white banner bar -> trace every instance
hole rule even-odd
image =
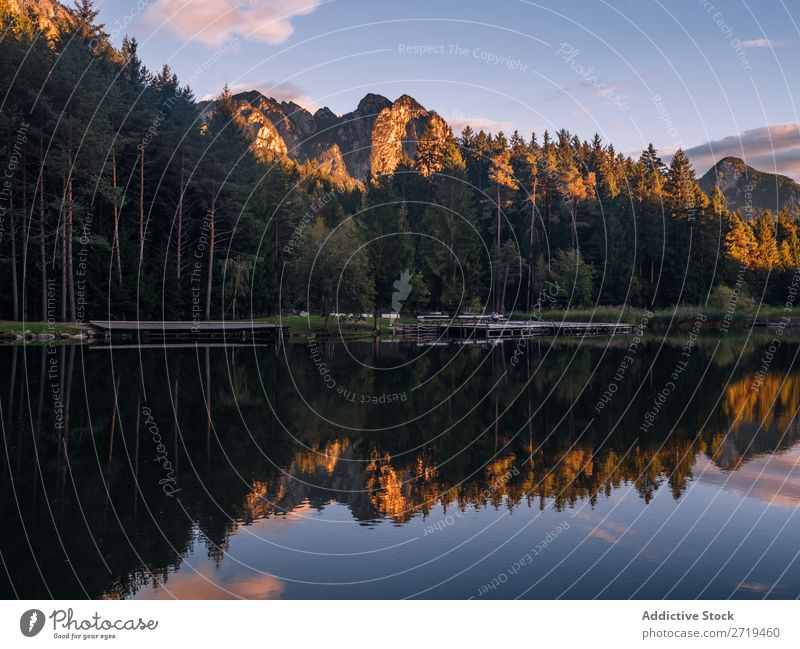
[[[556,643],[560,646],[597,646],[598,640],[619,643],[620,647],[642,646],[753,647],[800,647],[800,604],[796,601],[512,601],[439,601],[81,601],[5,601],[0,604],[0,647],[90,646],[94,642],[116,647],[181,646],[194,642],[203,647],[229,647],[236,643],[264,642],[266,646],[313,647],[328,646],[402,648],[441,641],[443,646],[496,646],[500,643]]]

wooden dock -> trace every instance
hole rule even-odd
[[[393,332],[398,338],[415,340],[421,344],[430,344],[438,341],[451,340],[487,340],[516,339],[537,336],[566,336],[575,337],[598,336],[610,336],[622,334],[630,334],[633,330],[632,325],[619,323],[566,322],[554,321],[523,321],[505,320],[495,321],[475,318],[467,319],[458,318],[443,320],[432,320],[426,318],[412,324],[397,323],[393,327]]]
[[[180,321],[91,321],[90,325],[101,333],[106,340],[134,337],[152,343],[198,342],[237,343],[250,342],[277,343],[289,340],[289,327],[268,323],[244,322],[202,322]]]
[[[800,327],[800,317],[794,316],[779,316],[775,317],[763,317],[758,319],[752,318],[747,319],[745,324],[747,328],[759,327],[770,328],[792,328],[792,329]]]

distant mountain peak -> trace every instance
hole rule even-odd
[[[699,183],[702,189],[710,195],[715,185],[719,185],[728,202],[729,208],[741,211],[746,218],[760,209],[780,210],[786,207],[800,206],[800,185],[792,179],[783,175],[760,171],[749,166],[739,157],[727,156],[719,161],[700,178]]]

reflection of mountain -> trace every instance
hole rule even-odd
[[[346,505],[354,519],[366,527],[385,521],[401,525],[442,505],[448,508],[564,509],[583,501],[598,504],[620,486],[633,485],[646,504],[661,487],[678,499],[705,468],[702,479],[740,493],[789,505],[799,503],[796,480],[781,481],[792,471],[799,436],[793,414],[800,402],[800,376],[777,359],[764,383],[755,386],[751,375],[763,350],[752,344],[740,352],[711,354],[715,345],[700,345],[672,398],[682,407],[665,409],[646,434],[638,430],[664,377],[680,358],[681,346],[641,350],[611,403],[597,415],[593,407],[617,372],[626,348],[567,344],[550,348],[531,345],[523,362],[511,366],[512,346],[430,349],[413,361],[420,349],[394,345],[325,346],[325,362],[335,380],[355,396],[407,392],[408,400],[381,407],[353,403],[325,386],[303,345],[279,350],[173,350],[166,356],[155,351],[140,354],[149,391],[142,395],[138,352],[114,352],[114,368],[104,351],[87,351],[78,363],[74,348],[57,351],[57,375],[66,403],[64,433],[56,431],[45,352],[0,349],[7,372],[0,382],[7,450],[0,479],[0,547],[14,586],[4,581],[1,595],[30,597],[127,596],[154,580],[162,582],[198,545],[220,562],[229,537],[242,525],[278,521],[337,502]],[[155,460],[161,442],[174,469],[181,503],[164,496],[159,482],[165,478],[164,466]],[[245,595],[279,595],[280,584],[255,581]],[[155,430],[144,422],[143,407],[152,413]],[[194,588],[193,584],[173,581],[177,588]],[[705,371],[703,389],[695,389]]]

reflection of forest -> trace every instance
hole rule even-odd
[[[155,577],[166,577],[199,537],[217,559],[237,526],[259,518],[281,515],[302,505],[320,508],[333,501],[344,503],[362,525],[384,518],[399,524],[438,507],[564,508],[580,501],[597,502],[622,484],[634,485],[646,503],[663,484],[677,499],[685,490],[698,454],[703,454],[723,470],[735,470],[754,456],[788,449],[798,438],[794,413],[800,402],[800,376],[777,361],[757,390],[752,378],[762,349],[753,342],[741,350],[730,340],[711,358],[716,340],[701,343],[667,407],[647,433],[639,436],[639,426],[661,381],[680,357],[680,344],[642,348],[608,407],[596,415],[594,406],[618,369],[625,345],[530,345],[521,363],[511,364],[512,346],[431,349],[414,360],[420,349],[387,344],[343,346],[327,345],[324,358],[338,384],[355,394],[379,395],[406,391],[409,400],[382,406],[354,404],[323,384],[304,347],[217,349],[114,352],[113,361],[106,352],[84,348],[17,348],[0,350],[7,373],[0,379],[6,455],[2,464],[0,503],[3,528],[0,547],[12,581],[1,582],[3,597],[127,596]],[[180,489],[177,500],[163,495],[164,466],[156,460],[161,440]],[[145,426],[144,406],[152,413],[155,426]],[[60,412],[55,394],[63,394],[64,408]],[[379,367],[370,370],[353,359]]]

